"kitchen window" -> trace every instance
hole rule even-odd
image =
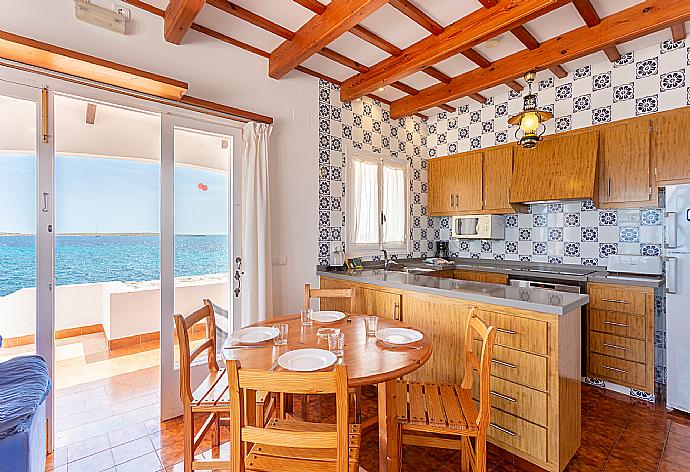
[[[353,149],[348,156],[348,160],[347,243],[348,255],[355,256],[378,254],[382,248],[394,252],[409,253],[408,166],[406,161]]]

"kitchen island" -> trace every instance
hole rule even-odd
[[[562,471],[580,446],[581,358],[581,307],[588,302],[588,296],[533,288],[518,287],[372,269],[351,272],[316,272],[321,278],[321,288],[353,288],[353,299],[322,300],[321,308],[372,314],[398,319],[422,330],[431,337],[434,353],[426,365],[407,377],[411,380],[459,384],[464,374],[463,354],[465,329],[470,307],[477,307],[481,318],[498,329],[493,356],[491,384],[492,412],[489,441],[531,463],[553,472]]]

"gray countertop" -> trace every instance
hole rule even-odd
[[[588,295],[560,292],[543,289],[518,287],[503,285],[474,282],[399,272],[364,268],[366,269],[352,272],[317,270],[317,275],[337,279],[404,290],[420,292],[478,302],[534,311],[544,313],[558,315],[565,314],[588,303],[589,299]]]

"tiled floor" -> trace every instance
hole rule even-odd
[[[47,470],[58,472],[100,472],[106,470],[145,472],[182,470],[182,431],[180,419],[160,423],[158,408],[158,350],[154,344],[108,352],[102,333],[58,341],[56,383],[56,451],[49,458]],[[661,406],[639,401],[611,392],[583,385],[582,425],[583,431],[581,448],[566,470],[581,471],[690,472],[690,417],[669,413]],[[453,451],[406,446],[404,452],[404,471],[459,471],[459,454]],[[505,452],[493,449],[488,456],[488,469],[497,472],[518,472],[533,469]],[[360,463],[369,472],[377,470],[377,439],[375,429],[369,429],[364,435]],[[314,397],[309,406],[309,420],[332,418],[333,402]],[[374,390],[365,391],[364,411],[365,417],[376,409]],[[14,352],[6,348],[3,357]],[[226,447],[221,445],[220,453],[224,454]]]

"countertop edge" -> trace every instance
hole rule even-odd
[[[363,277],[354,277],[346,274],[317,270],[316,275],[341,280],[364,284],[404,290],[454,298],[506,307],[522,309],[546,314],[557,315],[564,315],[589,303],[589,296],[581,293],[582,299],[561,307],[552,306],[518,300],[514,300],[473,293],[418,286],[392,281],[371,280]]]

